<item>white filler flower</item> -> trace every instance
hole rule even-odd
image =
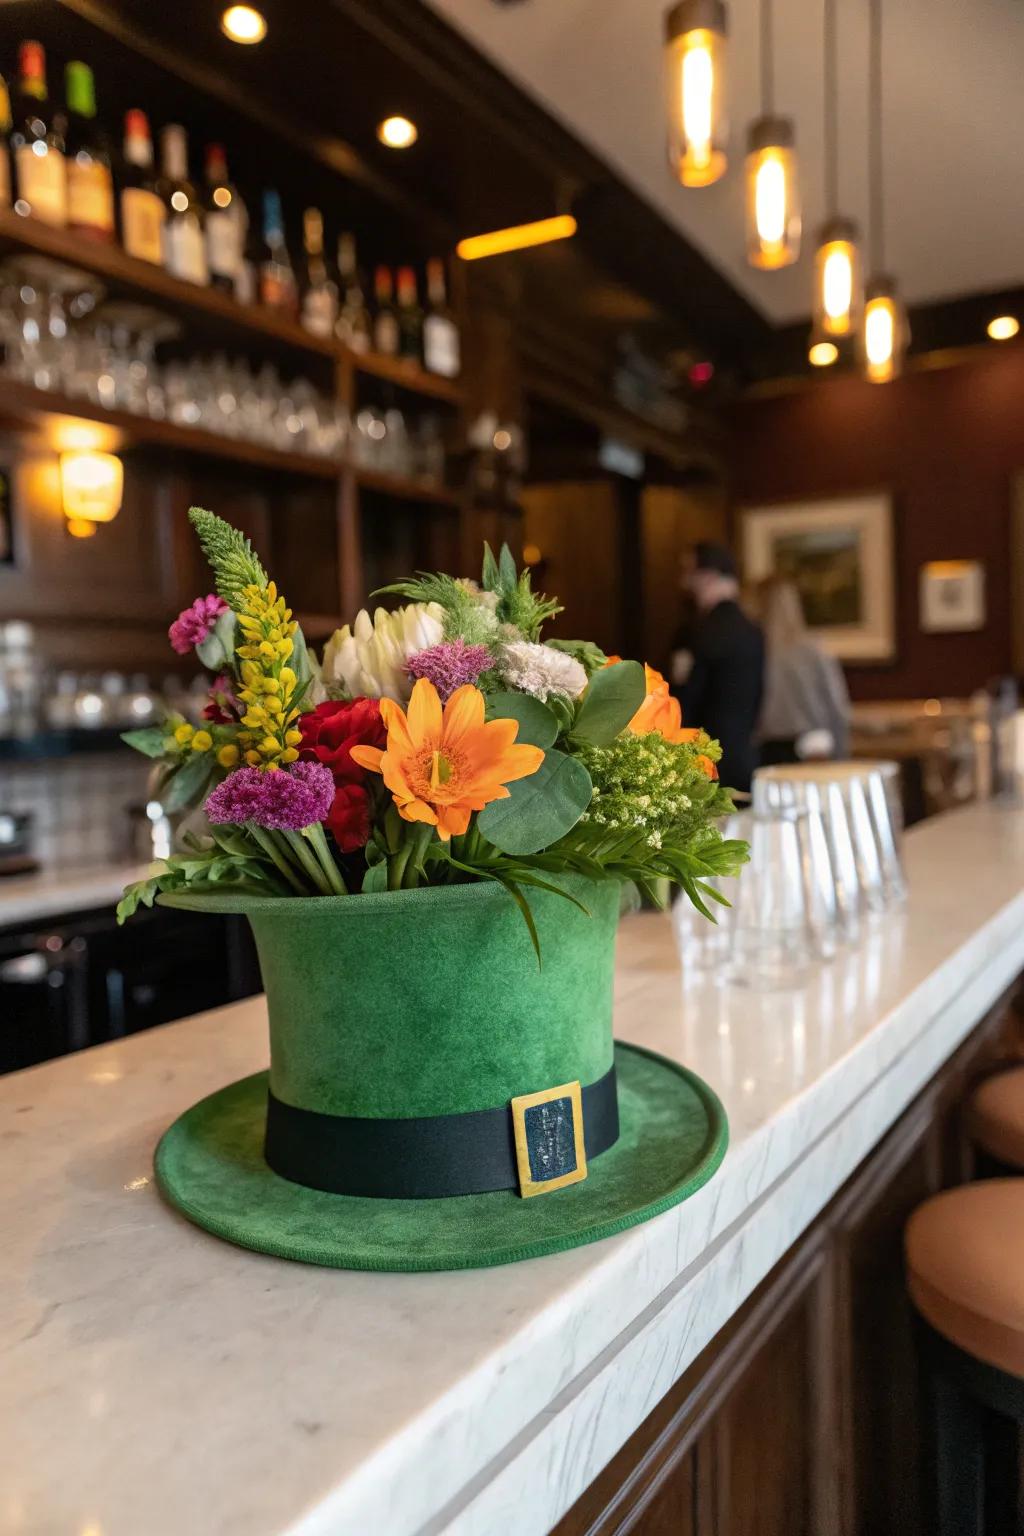
[[[581,664],[572,656],[542,644],[525,641],[511,641],[501,648],[498,666],[507,686],[532,695],[543,701],[554,693],[570,699],[577,699],[587,686],[587,673]]]
[[[334,633],[325,647],[322,666],[324,684],[342,684],[352,697],[388,698],[402,703],[409,698],[414,681],[405,670],[410,656],[439,643],[443,638],[444,611],[438,603],[413,603],[391,612],[378,607],[372,621],[367,610],[360,610],[352,627],[345,625]]]

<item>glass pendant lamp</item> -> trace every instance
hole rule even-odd
[[[885,273],[884,241],[885,227],[882,139],[882,29],[881,0],[871,0],[870,10],[869,75],[869,174],[872,275],[868,283],[860,348],[864,375],[870,382],[887,383],[901,372],[910,337],[908,320],[894,278]]]
[[[708,186],[725,174],[727,128],[724,107],[724,74],[726,43],[726,7],[722,0],[679,0],[665,15],[665,65],[669,134],[669,159],[674,172],[684,186],[695,187]]]
[[[854,222],[838,213],[838,171],[837,76],[835,0],[824,0],[824,47],[823,54],[825,193],[828,216],[818,235],[814,268],[813,341],[841,339],[855,335],[860,321],[863,299],[863,279],[858,230]]]
[[[779,269],[797,260],[800,248],[801,218],[794,126],[791,119],[774,114],[773,105],[773,65],[772,0],[760,0],[761,115],[749,128],[746,164],[746,251],[749,264],[763,270]]]

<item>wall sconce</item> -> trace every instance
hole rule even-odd
[[[123,493],[123,464],[116,455],[103,452],[77,451],[61,453],[60,458],[60,475],[62,503],[69,533],[76,538],[90,537],[95,533],[97,524],[113,521],[120,509]]]

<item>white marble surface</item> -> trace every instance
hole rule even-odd
[[[616,1032],[690,1064],[720,1092],[730,1116],[733,1143],[718,1177],[690,1201],[650,1223],[591,1247],[502,1269],[445,1275],[375,1276],[316,1270],[231,1249],[165,1209],[151,1184],[151,1151],[163,1127],[195,1098],[266,1063],[262,1002],[251,1001],[0,1081],[2,1303],[0,1307],[0,1532],[49,1536],[300,1536],[544,1534],[821,1208],[1024,963],[1024,813],[978,807],[918,828],[907,837],[910,908],[798,990],[762,995],[683,982],[668,920],[648,914],[626,920],[619,939]]]
[[[73,869],[47,868],[33,874],[0,879],[0,928],[23,924],[37,924],[57,915],[106,906],[115,906],[126,884],[146,878],[153,865],[132,863],[85,866]]]

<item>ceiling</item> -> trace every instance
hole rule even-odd
[[[897,275],[909,302],[921,304],[1020,286],[1024,278],[1024,3],[1006,0],[891,0],[884,12],[886,266]],[[771,323],[782,325],[808,315],[810,242],[796,266],[770,275],[753,271],[743,261],[742,142],[747,121],[758,113],[757,7],[754,0],[731,0],[728,92],[733,130],[732,167],[723,181],[708,189],[683,189],[673,180],[665,160],[661,51],[663,0],[530,0],[501,4],[488,0],[430,0],[431,6],[604,160],[721,271]],[[822,189],[822,5],[804,0],[775,0],[775,108],[794,116],[801,159],[805,230],[814,230],[825,214]],[[867,0],[839,0],[841,212],[866,220],[866,110]]]

